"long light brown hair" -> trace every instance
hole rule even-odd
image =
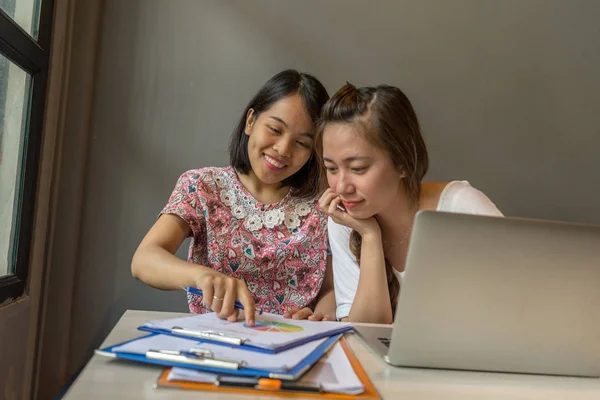
[[[328,100],[323,107],[317,129],[316,141],[318,154],[321,159],[321,166],[323,166],[323,135],[325,127],[332,123],[357,124],[367,141],[388,154],[395,168],[406,176],[401,180],[411,200],[417,203],[421,189],[421,182],[428,169],[428,155],[416,114],[407,96],[398,88],[387,85],[357,88],[348,82]],[[393,272],[393,268],[386,257],[385,266],[391,305],[394,314],[401,285]],[[349,245],[359,264],[360,258],[362,239],[358,231],[352,231]],[[321,182],[326,185],[325,169],[321,168]]]

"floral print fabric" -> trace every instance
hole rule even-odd
[[[175,214],[187,222],[191,229],[191,240],[188,256],[188,262],[204,265],[229,276],[244,280],[254,296],[256,306],[266,312],[281,314],[291,308],[313,307],[323,281],[328,251],[327,232],[327,216],[317,208],[317,198],[303,199],[293,196],[290,191],[280,202],[273,204],[264,204],[257,201],[240,182],[232,166],[224,168],[211,167],[187,171],[180,176],[167,204],[161,213]],[[196,314],[211,311],[202,305],[200,296],[188,295],[189,309]]]

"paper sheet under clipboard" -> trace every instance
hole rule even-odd
[[[148,321],[138,329],[165,334],[171,334],[174,327],[201,332],[214,332],[230,338],[245,339],[244,346],[249,350],[253,347],[260,349],[271,350],[275,352],[293,347],[312,340],[352,330],[351,324],[331,321],[316,321],[287,319],[280,315],[265,313],[256,318],[254,327],[247,327],[243,320],[232,322],[221,319],[214,313],[210,313],[170,319]]]
[[[319,383],[325,392],[355,395],[363,393],[365,389],[363,384],[355,372],[340,342],[336,344],[315,366],[313,366],[299,382]],[[218,375],[182,368],[172,368],[168,375],[167,380],[172,381],[185,381],[203,383],[213,383]]]

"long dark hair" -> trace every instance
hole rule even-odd
[[[229,147],[230,163],[240,173],[247,174],[252,170],[248,154],[248,137],[244,132],[248,110],[253,109],[256,117],[269,108],[279,100],[290,95],[297,94],[301,97],[303,104],[315,126],[319,117],[321,109],[330,96],[321,82],[311,75],[289,69],[281,72],[274,76],[265,83],[246,106],[232,135]],[[296,196],[309,198],[314,197],[319,193],[319,162],[314,150],[306,163],[298,172],[282,181],[282,186],[290,186]]]
[[[405,174],[402,182],[411,199],[417,203],[420,194],[421,182],[428,169],[428,156],[426,146],[421,134],[417,116],[407,96],[398,88],[387,85],[357,88],[348,83],[333,95],[323,107],[316,137],[318,155],[322,158],[323,153],[322,142],[324,128],[331,123],[359,124],[364,137],[376,147],[386,152],[397,170]],[[400,284],[393,272],[393,268],[386,258],[385,265],[392,310],[394,314],[400,288]],[[352,231],[349,245],[359,264],[362,240],[358,231]],[[321,181],[324,182],[325,172],[321,166]]]

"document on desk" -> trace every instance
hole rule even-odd
[[[364,392],[364,386],[356,374],[339,341],[309,372],[300,379],[300,382],[319,384],[325,392],[357,395]],[[171,369],[167,379],[170,381],[183,381],[205,383],[213,383],[217,380],[218,374],[205,373],[190,369],[177,367]]]
[[[248,327],[242,319],[232,322],[218,318],[215,313],[198,315],[165,320],[149,321],[138,329],[158,333],[169,334],[179,336],[197,336],[217,343],[223,341],[230,344],[236,344],[245,349],[258,351],[262,349],[274,352],[282,351],[309,341],[351,330],[353,326],[349,323],[322,321],[315,321],[287,319],[280,315],[265,313],[257,317],[253,327]],[[235,341],[227,342],[230,338]]]
[[[326,340],[325,338],[309,342],[295,348],[291,351],[272,354],[268,354],[246,351],[239,348],[209,343],[202,341],[159,334],[157,335],[148,336],[113,347],[112,351],[117,352],[123,352],[144,355],[149,351],[155,349],[159,349],[163,351],[174,351],[187,352],[194,348],[199,348],[210,351],[213,358],[220,359],[236,360],[243,363],[246,368],[270,371],[287,372],[295,367],[312,353]]]

